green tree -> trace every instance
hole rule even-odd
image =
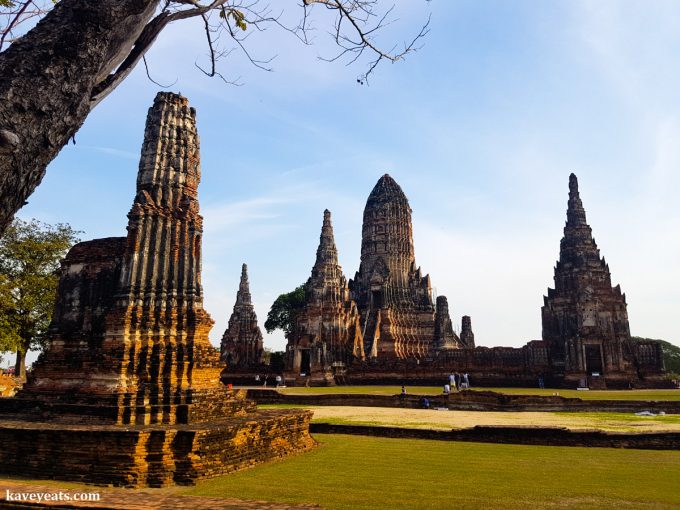
[[[59,276],[60,261],[77,239],[77,233],[67,224],[48,225],[35,220],[28,222],[15,220],[0,239],[0,350],[17,352],[15,372],[17,376],[25,376],[25,354],[30,349],[39,349],[44,346],[45,334],[49,325],[54,307]]]
[[[264,325],[267,332],[270,333],[277,329],[281,329],[287,334],[291,333],[294,329],[297,316],[304,306],[305,300],[305,292],[304,285],[301,285],[294,290],[288,293],[279,296],[272,305]]]

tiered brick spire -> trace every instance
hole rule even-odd
[[[338,255],[331,222],[331,213],[327,208],[324,212],[323,222],[319,245],[317,249],[315,265],[312,270],[312,278],[322,275],[326,276],[325,272],[330,270],[329,278],[337,278],[335,272],[338,267]]]
[[[295,330],[289,335],[288,342],[289,359],[288,364],[292,371],[332,378],[334,368],[345,367],[355,358],[363,358],[363,340],[356,304],[351,300],[347,281],[338,262],[338,255],[334,240],[330,211],[325,210],[319,245],[311,275],[305,285],[305,297],[306,301],[303,311],[298,315]]]
[[[244,306],[252,306],[252,300],[250,292],[249,285],[248,269],[247,264],[243,263],[242,268],[239,289],[237,292],[236,304]]]
[[[557,372],[567,377],[586,377],[589,373],[612,374],[625,371],[631,363],[632,354],[625,296],[621,291],[620,286],[612,287],[609,268],[599,251],[592,234],[579,193],[577,177],[572,173],[569,178],[569,195],[566,224],[560,246],[560,256],[555,268],[555,289],[549,289],[542,308],[543,326],[543,338],[548,344],[551,361]]]
[[[229,320],[228,327],[223,336],[221,343],[221,357],[231,367],[246,367],[261,364],[264,352],[263,347],[263,338],[262,333],[257,323],[257,318],[250,294],[247,264],[243,263],[240,284],[232,314]]]

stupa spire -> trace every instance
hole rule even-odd
[[[583,225],[587,225],[585,212],[579,193],[578,184],[578,180],[575,174],[571,173],[569,177],[569,196],[567,214],[567,226],[571,226],[573,227]]]
[[[338,265],[338,254],[334,239],[334,235],[331,220],[331,213],[327,208],[324,212],[323,223],[320,238],[320,242],[317,250],[315,266],[314,269],[319,269],[324,265],[329,264]]]
[[[252,305],[252,301],[249,286],[248,269],[247,264],[244,263],[242,266],[241,278],[239,288],[236,299],[236,304],[247,305]]]
[[[253,366],[261,363],[264,352],[263,345],[263,336],[259,327],[249,287],[248,266],[243,262],[239,287],[236,297],[236,301],[226,329],[221,340],[221,358],[228,363],[228,367],[242,367]]]
[[[559,263],[578,265],[584,265],[586,261],[595,262],[601,262],[598,248],[592,236],[592,228],[587,224],[585,210],[579,194],[578,183],[576,175],[572,173],[569,177],[569,194],[567,210],[567,220],[564,229],[564,235],[561,241],[560,248],[560,259]]]

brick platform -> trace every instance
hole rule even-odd
[[[172,484],[191,485],[198,479],[222,475],[270,459],[309,449],[316,444],[307,431],[312,412],[292,410],[267,410],[205,423],[178,425],[131,426],[127,427],[102,425],[64,425],[45,422],[0,421],[0,473],[42,479],[58,479],[97,484],[133,487],[143,486],[160,487]]]

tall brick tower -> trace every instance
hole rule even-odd
[[[127,236],[86,241],[73,247],[62,262],[56,305],[48,335],[49,346],[34,365],[25,387],[14,399],[0,399],[0,416],[6,420],[0,430],[0,472],[125,486],[189,484],[202,477],[216,476],[263,460],[310,448],[314,443],[308,432],[309,413],[256,411],[255,403],[246,399],[245,391],[234,391],[219,383],[224,364],[207,337],[213,322],[203,307],[203,296],[200,278],[202,223],[196,194],[200,178],[199,147],[194,111],[180,95],[159,92],[148,114],[135,197],[130,211]]]
[[[361,313],[367,356],[385,359],[394,358],[420,358],[428,355],[435,346],[435,305],[433,301],[429,275],[423,276],[415,262],[410,205],[401,188],[391,176],[385,174],[379,180],[369,195],[364,212],[363,221],[360,269],[350,283],[352,294]]]
[[[109,238],[84,242],[74,247],[64,260],[56,307],[50,331],[51,344],[43,360],[36,364],[33,376],[24,389],[24,394],[70,394],[72,398],[98,398],[101,408],[118,409],[116,421],[123,423],[172,423],[185,420],[186,403],[196,404],[204,393],[224,392],[219,385],[219,355],[207,338],[213,321],[203,308],[202,288],[200,283],[202,222],[196,193],[200,179],[199,146],[194,110],[185,98],[169,93],[159,93],[148,114],[134,200],[130,211],[127,238]]]
[[[187,99],[171,93],[159,93],[148,113],[137,181],[137,192],[129,215],[127,242],[121,273],[120,290],[116,296],[117,313],[110,314],[110,324],[104,344],[115,348],[125,344],[127,355],[125,361],[133,370],[123,367],[122,374],[127,392],[136,391],[137,406],[143,402],[182,401],[182,394],[189,389],[193,394],[219,387],[219,355],[207,338],[214,322],[203,308],[203,295],[201,283],[201,246],[203,217],[199,214],[198,189],[200,178],[199,138],[196,129],[195,110],[189,106]],[[152,416],[151,420],[173,420],[168,417]]]
[[[636,375],[633,366],[633,348],[631,344],[626,299],[619,285],[612,287],[610,271],[593,238],[591,228],[586,221],[586,216],[579,193],[577,177],[572,173],[569,178],[569,194],[566,224],[560,246],[560,257],[555,266],[554,289],[549,289],[542,308],[542,336],[548,346],[550,362],[555,376],[569,382],[602,386],[606,380],[628,379]]]

